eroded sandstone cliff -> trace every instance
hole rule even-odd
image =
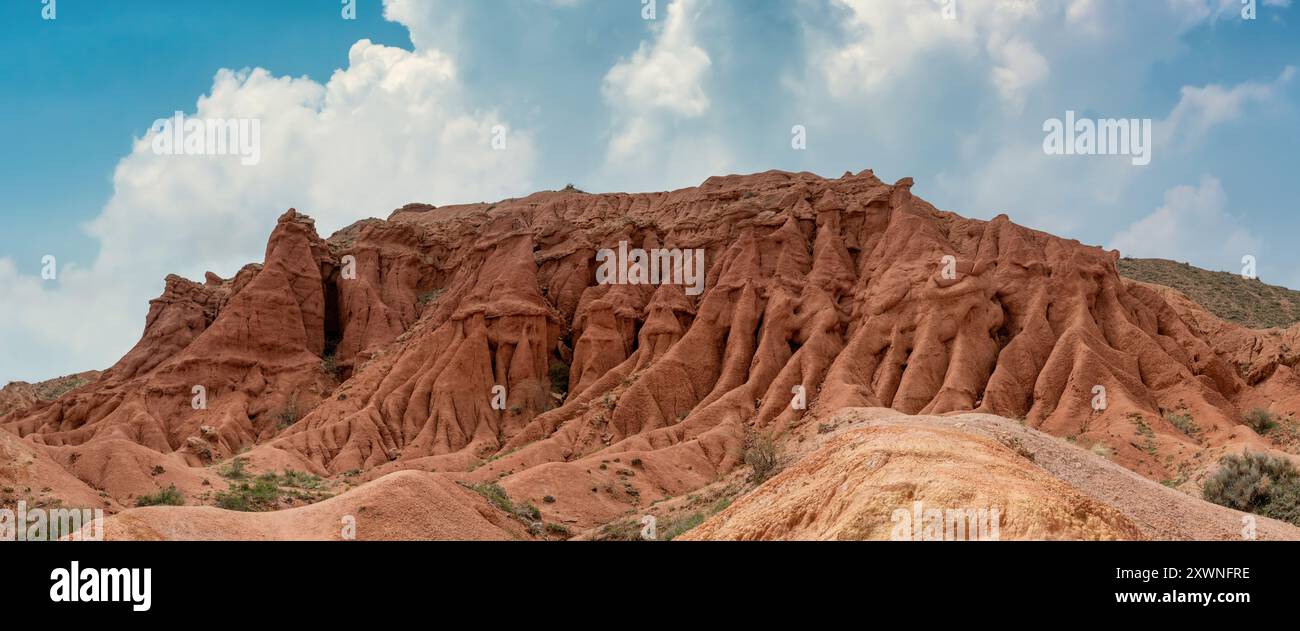
[[[408,205],[384,220],[363,220],[323,241],[308,218],[290,209],[271,232],[264,261],[227,280],[211,275],[201,284],[169,276],[164,294],[152,303],[142,341],[92,385],[0,417],[0,427],[32,443],[83,483],[122,503],[171,483],[191,497],[217,482],[210,466],[240,454],[264,470],[291,468],[366,481],[406,468],[437,473],[466,484],[498,482],[511,496],[536,503],[550,520],[577,528],[594,527],[640,507],[711,485],[739,468],[744,444],[754,436],[782,437],[841,408],[876,407],[929,416],[971,410],[1007,417],[1113,458],[1152,480],[1185,480],[1208,465],[1207,452],[1263,442],[1240,422],[1246,406],[1290,405],[1300,391],[1287,332],[1256,333],[1223,323],[1155,287],[1120,279],[1114,253],[1015,225],[1005,215],[981,222],[938,210],[913,194],[910,178],[888,185],[866,171],[835,179],[781,172],[711,178],[700,186],[668,193],[595,195],[569,190],[486,204],[443,207]],[[596,252],[624,242],[635,248],[701,249],[707,270],[703,294],[691,296],[682,285],[598,284]],[[1196,419],[1193,432],[1166,419],[1173,410]],[[1131,528],[1118,519],[1106,521],[1111,534]]]

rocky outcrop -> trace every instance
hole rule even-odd
[[[713,177],[698,187],[667,193],[593,195],[567,189],[489,204],[403,207],[384,220],[361,221],[322,241],[307,218],[290,209],[272,232],[264,261],[227,280],[210,275],[202,285],[171,277],[163,296],[153,302],[141,342],[96,383],[55,401],[0,418],[0,426],[56,454],[127,441],[141,447],[129,467],[147,467],[152,457],[200,468],[249,448],[250,460],[369,480],[403,469],[432,471],[464,483],[498,482],[512,497],[537,504],[548,519],[581,528],[601,524],[629,510],[710,484],[740,466],[746,435],[783,436],[843,407],[876,407],[929,416],[971,410],[1000,415],[1102,452],[1153,480],[1175,478],[1206,449],[1251,440],[1240,419],[1266,369],[1245,347],[1272,348],[1228,326],[1215,330],[1153,288],[1119,278],[1117,254],[1015,225],[1006,215],[982,222],[939,210],[914,195],[910,178],[889,185],[866,171],[831,180],[802,172]],[[684,283],[602,284],[600,250],[669,252],[701,254],[705,273],[698,293]],[[80,479],[120,500],[153,490],[147,478],[72,467]],[[1193,433],[1165,418],[1176,409],[1196,419]],[[635,262],[623,261],[625,276],[640,278]]]

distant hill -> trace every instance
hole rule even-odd
[[[24,382],[12,382],[0,389],[0,417],[11,411],[24,409],[40,401],[52,401],[76,388],[96,380],[101,374],[97,371],[89,371],[32,384]]]
[[[1230,272],[1214,272],[1171,260],[1122,258],[1118,264],[1120,275],[1131,279],[1175,288],[1219,318],[1251,328],[1287,327],[1300,321],[1300,291],[1267,284],[1259,280],[1251,280]]]

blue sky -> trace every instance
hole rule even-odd
[[[1300,11],[1291,0],[1258,0],[1255,20],[1243,19],[1238,0],[656,0],[654,20],[643,19],[643,0],[358,0],[355,20],[342,20],[340,0],[217,1],[56,0],[56,20],[42,20],[43,0],[0,2],[0,125],[9,147],[0,178],[0,383],[107,367],[138,339],[149,304],[169,272],[199,279],[208,269],[228,278],[244,263],[259,260],[274,218],[291,205],[313,216],[324,233],[412,201],[447,203],[497,199],[573,183],[588,191],[658,190],[695,185],[710,175],[780,169],[814,171],[828,177],[872,167],[885,180],[914,176],[918,193],[942,208],[984,219],[1004,211],[1020,223],[1139,256],[1161,256],[1239,272],[1241,256],[1255,255],[1263,280],[1300,287],[1297,151],[1300,141]],[[1152,119],[1156,130],[1151,165],[1136,168],[1125,156],[1056,156],[1043,153],[1043,123],[1069,110],[1081,117]],[[261,123],[263,161],[247,167],[228,156],[159,156],[150,149],[150,125],[176,111],[192,117],[256,119]],[[57,257],[58,278],[42,280],[42,256]],[[790,147],[795,124],[807,129],[807,149]],[[490,146],[497,126],[506,129],[503,150]]]

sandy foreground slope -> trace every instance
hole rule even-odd
[[[436,474],[406,471],[393,474],[316,504],[274,512],[235,512],[212,507],[152,507],[131,509],[106,519],[104,540],[336,540],[508,540],[529,538],[525,527],[493,507],[480,496]]]
[[[1149,480],[1093,452],[1006,418],[974,413],[945,416],[906,416],[883,408],[842,409],[814,431],[790,437],[786,469],[678,540],[887,540],[897,537],[895,511],[911,512],[918,501],[926,509],[999,509],[999,540],[1243,540],[1243,513],[1217,506]],[[356,517],[358,540],[407,539],[527,539],[531,537],[518,521],[443,475],[405,471],[388,475],[319,504],[271,513],[237,513],[209,507],[144,508],[128,510],[107,519],[107,539],[266,540],[342,540],[341,525],[346,516]],[[1300,527],[1251,515],[1257,540],[1300,539]]]
[[[938,509],[1000,507],[1003,517],[1000,539],[1135,540],[1241,540],[1244,514],[1196,498],[1147,479],[1089,450],[1001,417],[976,413],[945,416],[905,416],[888,409],[845,409],[830,418],[831,431],[810,437],[795,463],[682,538],[688,540],[790,539],[795,540],[890,539],[895,522],[890,519],[896,509],[912,509],[914,501]],[[1300,527],[1252,515],[1257,540],[1300,539]]]

